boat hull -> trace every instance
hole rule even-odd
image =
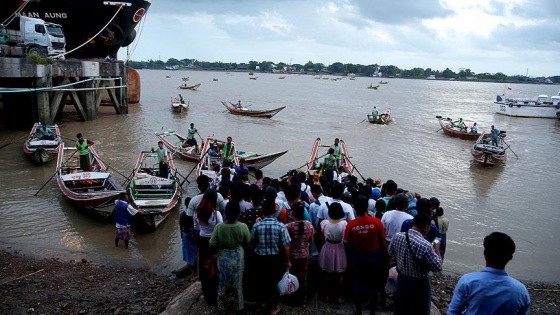
[[[58,153],[59,146],[62,142],[62,139],[60,135],[60,131],[58,125],[47,125],[48,129],[54,137],[54,140],[43,140],[35,136],[40,125],[40,124],[35,123],[32,128],[29,134],[28,139],[24,142],[23,147],[23,151],[28,158],[33,162],[38,165],[42,165],[46,163],[55,159]]]
[[[449,136],[466,140],[473,140],[473,141],[479,138],[481,134],[482,133],[475,133],[460,131],[452,127],[451,121],[447,121],[441,118],[438,118],[441,128],[445,134]]]
[[[491,144],[491,134],[482,133],[475,143],[471,149],[471,153],[473,160],[484,167],[488,167],[495,166],[501,164],[506,161],[507,157],[506,149],[507,151],[508,146],[503,138],[500,139],[500,145],[496,146]]]
[[[108,56],[115,58],[120,47],[128,46],[136,36],[135,28],[150,7],[152,1],[138,0],[132,0],[126,1],[127,5],[121,7],[114,2],[99,0],[78,1],[70,0],[46,1],[30,1],[8,0],[2,3],[3,7],[0,16],[0,20],[4,20],[18,9],[22,3],[27,3],[20,15],[42,19],[48,22],[60,24],[63,28],[66,40],[66,50],[70,51],[85,43],[82,47],[68,54],[66,58],[89,59],[103,59]],[[19,23],[18,19],[11,23]],[[100,31],[99,35],[94,37]]]
[[[247,108],[240,109],[236,109],[236,108],[224,102],[221,102],[223,105],[231,114],[238,115],[253,117],[267,118],[271,118],[274,116],[283,109],[285,108],[285,106],[278,108],[270,110],[251,110]]]
[[[523,117],[546,118],[558,118],[557,112],[560,108],[560,105],[539,105],[537,104],[533,105],[517,104],[502,102],[494,102],[494,108],[496,113],[503,115],[517,117]]]

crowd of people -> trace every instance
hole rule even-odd
[[[244,309],[244,301],[258,301],[265,304],[268,314],[278,314],[282,307],[277,284],[287,270],[298,278],[300,288],[288,298],[289,302],[303,306],[309,301],[309,282],[316,282],[319,296],[326,303],[342,304],[348,299],[355,303],[356,314],[360,314],[368,301],[370,314],[374,314],[377,307],[383,307],[386,301],[388,289],[394,286],[395,314],[429,314],[431,305],[430,277],[432,272],[440,271],[444,261],[449,223],[437,198],[423,198],[419,195],[401,188],[392,180],[386,181],[367,179],[365,183],[358,183],[357,178],[351,175],[332,181],[321,175],[318,185],[304,173],[291,172],[278,180],[263,176],[262,171],[258,171],[256,182],[250,184],[244,171],[242,176],[234,175],[232,181],[222,181],[218,187],[212,187],[212,180],[203,174],[196,179],[200,194],[185,199],[185,206],[179,219],[183,244],[183,258],[187,265],[179,273],[195,269],[202,284],[203,297],[208,304],[215,305],[225,314],[234,314]],[[526,313],[531,302],[524,286],[505,273],[505,265],[512,257],[515,247],[511,238],[504,234],[494,238],[491,234],[484,242],[487,265],[482,274],[466,275],[459,283],[447,314],[476,314],[481,310],[494,310],[484,314],[498,314],[502,310],[516,310],[508,313]],[[495,294],[501,292],[500,305],[496,306],[484,299],[485,294]],[[320,277],[310,271],[310,261],[318,263]],[[217,267],[216,276],[211,271],[214,260]],[[484,279],[486,271],[492,278]]]

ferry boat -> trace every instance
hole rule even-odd
[[[146,13],[151,4],[151,0],[129,0],[125,2],[100,0],[77,1],[73,0],[4,0],[0,12],[0,20],[10,24],[19,23],[19,16],[38,18],[61,25],[63,28],[66,40],[66,50],[71,52],[65,57],[70,58],[91,60],[92,59],[116,59],[119,48],[128,46],[132,43],[136,36],[135,28]],[[72,50],[82,45],[84,46],[72,51]]]
[[[558,111],[560,108],[560,91],[558,95],[549,97],[543,94],[536,97],[516,98],[505,98],[505,101],[502,97],[498,95],[494,103],[496,113],[509,116],[520,117],[552,118],[558,118]]]

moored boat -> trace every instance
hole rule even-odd
[[[473,133],[460,128],[455,125],[451,118],[442,118],[442,116],[435,116],[438,120],[442,131],[447,135],[458,138],[463,139],[470,140],[474,140],[478,139],[481,134],[480,132]]]
[[[108,166],[100,159],[94,147],[89,146],[90,155],[91,171],[85,171],[80,168],[80,162],[78,153],[76,147],[66,147],[62,141],[58,149],[58,153],[56,170],[57,174],[57,183],[63,195],[76,205],[80,207],[104,218],[111,216],[113,208],[112,203],[120,194],[126,192],[125,188],[116,180],[108,170]]]
[[[181,113],[186,112],[188,111],[190,102],[185,103],[184,99],[183,98],[180,94],[179,97],[171,98],[171,109],[175,112]]]
[[[392,121],[391,109],[389,108],[384,112],[375,116],[375,117],[372,115],[367,115],[368,121],[373,124],[387,124]]]
[[[91,59],[103,59],[108,56],[116,58],[119,48],[130,45],[136,37],[135,28],[147,11],[151,4],[151,0],[131,0],[124,2],[97,0],[82,1],[66,0],[51,1],[41,0],[26,1],[14,0],[4,0],[0,12],[0,21],[6,21],[11,17],[15,17],[12,23],[19,23],[18,15],[42,19],[48,22],[60,24],[63,28],[66,41],[66,50],[70,52],[66,58]]]
[[[175,168],[171,152],[167,151],[167,162],[168,170],[166,174],[160,174],[157,152],[141,151],[134,168],[132,177],[128,189],[131,199],[131,205],[142,210],[140,214],[134,217],[136,223],[135,227],[142,231],[149,232],[154,231],[170,213],[180,201],[182,190],[179,182],[176,176],[177,172]]]
[[[507,153],[506,151],[509,146],[504,140],[505,136],[505,132],[501,131],[497,145],[492,144],[492,137],[490,133],[482,133],[474,144],[471,150],[471,153],[475,161],[485,167],[497,165],[503,163],[507,158]]]
[[[222,101],[223,106],[232,114],[237,115],[256,117],[271,118],[283,109],[285,108],[285,106],[274,109],[268,110],[256,110],[245,107],[238,108],[236,107],[232,104],[226,104],[228,103]]]
[[[560,91],[558,95],[549,97],[546,95],[538,95],[537,97],[515,98],[502,98],[502,96],[497,95],[494,107],[496,113],[509,116],[520,117],[552,118],[557,118],[557,112],[560,108]]]
[[[186,84],[181,85],[178,87],[179,89],[190,90],[197,90],[197,88],[202,84],[200,83],[193,85],[190,86],[185,83]]]
[[[212,147],[212,150],[220,151],[226,143],[220,140],[211,137],[207,137],[204,142],[203,147],[201,151],[201,158],[196,168],[196,175],[197,179],[200,175],[205,175],[209,177],[213,183],[217,185],[217,179],[224,161],[223,155],[213,154],[210,151]],[[231,142],[233,145],[234,150],[232,151],[233,155],[232,161],[232,167],[239,166],[239,158],[235,149],[235,143]],[[232,178],[233,178],[233,174],[230,174]]]
[[[321,145],[321,139],[318,137],[314,142],[312,149],[311,154],[306,165],[307,174],[317,180],[322,173],[322,164],[325,156],[328,155],[328,149],[334,146]],[[341,148],[342,160],[340,166],[344,167],[344,172],[348,174],[353,174],[354,167],[350,160],[347,148],[344,140],[339,140],[339,144]],[[324,152],[320,152],[320,148],[325,147],[327,150]]]
[[[172,130],[161,132],[155,132],[156,136],[162,141],[165,147],[175,156],[177,156],[193,162],[199,162],[201,150],[197,150],[196,146],[182,147],[186,140],[186,138]],[[256,152],[242,151],[237,150],[238,157],[245,159],[245,165],[251,170],[261,169],[273,162],[284,154],[288,152],[287,150],[268,154],[261,154]],[[219,140],[222,144],[225,141]]]
[[[58,125],[43,125],[40,123],[35,123],[32,128],[27,139],[23,145],[23,151],[32,161],[39,165],[42,165],[54,159],[58,152],[58,148],[62,142],[60,131]],[[45,127],[47,132],[43,131]]]

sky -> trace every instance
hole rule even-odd
[[[560,2],[556,0],[152,0],[152,4],[138,30],[138,42],[132,45],[132,60],[141,61],[175,58],[215,62],[233,62],[264,61],[305,64],[310,61],[327,65],[337,62],[367,65],[394,65],[401,69],[424,68],[443,71],[448,68],[455,72],[468,68],[475,73],[503,73],[507,75],[551,76],[560,75]]]

